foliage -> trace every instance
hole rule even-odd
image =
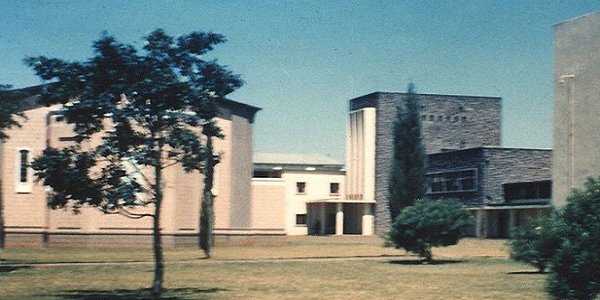
[[[425,179],[426,157],[425,149],[421,131],[421,125],[418,101],[417,95],[415,94],[414,85],[410,83],[404,102],[398,104],[393,136],[394,150],[392,165],[388,189],[389,193],[388,203],[391,220],[395,220],[402,209],[413,204],[417,200],[425,195]]]
[[[429,262],[432,261],[431,247],[456,245],[460,239],[466,235],[466,231],[473,223],[471,215],[459,201],[446,199],[434,200],[425,198],[417,200],[413,206],[409,206],[402,210],[395,220],[389,233],[388,238],[396,248],[403,248],[408,251],[415,253]]]
[[[220,137],[220,132],[213,119],[218,113],[216,102],[242,84],[240,79],[213,60],[205,60],[204,56],[216,45],[225,41],[223,36],[214,33],[194,32],[174,38],[158,28],[145,38],[145,45],[141,51],[130,45],[119,43],[111,36],[105,34],[93,44],[94,57],[82,62],[71,62],[42,56],[26,58],[25,62],[34,69],[39,78],[53,82],[45,85],[40,100],[47,105],[61,103],[63,114],[67,122],[74,125],[76,144],[60,149],[48,148],[32,164],[36,177],[52,188],[48,203],[52,208],[71,207],[77,212],[84,205],[97,207],[105,213],[118,214],[133,218],[153,217],[153,246],[155,261],[153,296],[160,297],[164,270],[161,235],[159,226],[164,185],[163,170],[176,165],[187,171],[203,170],[208,153],[201,141],[200,132],[194,127],[201,127],[204,135]],[[142,213],[133,209],[140,206],[152,206],[155,210]],[[95,136],[102,138],[91,140]]]
[[[540,273],[544,272],[546,268],[553,258],[555,253],[561,242],[561,236],[562,224],[558,214],[552,212],[552,214],[534,219],[521,226],[514,229],[511,235],[510,248],[511,248],[510,257],[515,260],[527,263],[537,268]]]
[[[547,289],[554,298],[561,299],[596,299],[600,294],[600,177],[587,179],[584,190],[574,190],[567,199],[567,203],[562,212],[563,229],[560,233],[561,238],[561,244],[554,258],[550,269],[551,273],[548,279]]]

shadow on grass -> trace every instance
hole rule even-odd
[[[512,271],[514,272],[509,272],[506,274],[511,275],[542,275],[549,274],[549,272],[547,271],[542,272],[536,271]]]
[[[64,299],[95,300],[102,300],[106,299],[115,300],[124,300],[129,299],[134,300],[151,299],[151,290],[147,288],[143,289],[131,290],[122,289],[108,290],[79,290],[67,291],[54,296]],[[196,288],[178,288],[174,289],[165,289],[161,298],[166,300],[187,299],[201,299],[208,298],[208,294],[213,294],[222,291],[229,291],[228,289],[214,288],[208,288],[204,289]]]
[[[25,265],[21,266],[1,266],[0,264],[0,274],[4,273],[8,273],[21,269],[28,269],[32,267],[30,266]]]
[[[428,262],[421,260],[392,260],[388,262],[389,264],[406,265],[439,265],[452,264],[461,263],[465,261],[463,260],[446,260],[442,259],[440,260],[434,260],[430,262]]]

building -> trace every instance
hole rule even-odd
[[[481,237],[506,237],[511,228],[520,224],[526,218],[536,215],[549,208],[548,188],[551,180],[550,162],[551,150],[547,149],[501,148],[501,98],[472,96],[450,95],[418,94],[422,125],[422,132],[428,156],[427,174],[428,184],[427,196],[434,198],[458,198],[471,210],[478,223],[472,233]],[[393,152],[393,126],[398,105],[404,105],[406,93],[376,92],[350,100],[347,140],[346,198],[358,201],[370,201],[374,204],[375,230],[379,235],[387,232],[391,225],[388,207],[388,188]]]
[[[596,12],[554,25],[554,145],[553,168],[553,204],[560,207],[565,204],[566,197],[572,188],[582,188],[587,177],[600,175],[600,117],[600,72],[600,12]]]
[[[3,183],[4,215],[8,244],[56,245],[75,243],[79,245],[104,243],[151,243],[152,220],[148,218],[134,220],[118,215],[104,215],[95,208],[84,208],[77,215],[68,210],[50,210],[46,204],[46,188],[34,180],[28,164],[48,146],[59,147],[73,143],[73,133],[70,125],[66,123],[60,113],[60,106],[39,106],[36,101],[40,86],[19,90],[29,96],[19,100],[27,119],[22,122],[22,127],[9,130],[10,139],[1,146],[0,171]],[[261,215],[251,198],[252,158],[252,126],[255,115],[259,108],[229,100],[219,102],[220,114],[217,121],[226,138],[215,142],[215,148],[223,156],[217,167],[214,192],[216,196],[215,207],[216,222],[215,234],[221,237],[279,234],[261,229]],[[166,245],[188,242],[193,243],[198,232],[201,193],[203,184],[202,177],[198,172],[188,174],[175,165],[164,170],[165,186],[161,228]]]
[[[548,149],[511,148],[485,146],[445,152],[441,152],[428,155],[427,178],[427,197],[434,199],[457,199],[464,203],[471,212],[475,219],[475,226],[472,234],[479,237],[488,238],[508,238],[511,229],[522,224],[529,218],[541,215],[547,212],[551,209],[550,201],[551,197],[551,172],[552,150]]]
[[[406,94],[402,93],[377,92],[349,100],[349,120],[347,132],[347,198],[375,202],[375,230],[379,233],[387,232],[391,223],[388,208],[388,185],[393,153],[393,124],[396,118],[396,107],[403,104]],[[426,146],[427,154],[450,150],[484,146],[496,146],[500,145],[501,99],[496,97],[485,97],[418,94],[422,116],[422,132]]]
[[[275,222],[271,224],[281,224],[285,235],[294,235],[353,234],[359,234],[363,232],[361,223],[363,208],[356,204],[343,203],[345,173],[344,165],[329,157],[320,155],[292,154],[276,154],[260,153],[255,155],[254,162],[254,175],[252,181],[254,202],[265,202],[265,209],[269,210],[279,222]]]

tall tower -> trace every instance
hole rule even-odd
[[[393,125],[395,121],[397,107],[405,103],[406,93],[376,92],[350,100],[347,143],[346,182],[346,197],[353,200],[374,201],[375,231],[382,234],[389,229],[391,222],[388,209],[388,185],[393,153]],[[418,94],[421,115],[423,135],[427,154],[437,153],[442,151],[484,146],[499,146],[501,134],[501,99],[496,97],[460,96],[452,95]]]
[[[554,30],[555,63],[554,68],[554,139],[553,162],[553,204],[558,207],[565,204],[566,198],[572,188],[582,188],[587,177],[600,175],[600,12],[586,15],[555,25]]]

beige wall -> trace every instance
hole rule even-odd
[[[285,213],[285,185],[283,180],[278,178],[256,178],[252,180],[252,228],[264,230],[280,231],[283,233],[284,229]]]
[[[555,50],[554,81],[554,138],[553,161],[553,204],[559,206],[564,205],[566,197],[572,188],[581,188],[587,177],[600,175],[600,110],[600,86],[597,81],[600,76],[600,54],[598,50],[600,46],[600,13],[596,12],[554,26],[554,46]]]
[[[77,216],[69,209],[49,210],[46,205],[45,188],[38,183],[34,184],[31,169],[28,174],[30,190],[19,182],[19,168],[17,156],[20,149],[30,150],[30,160],[40,155],[47,144],[57,147],[65,146],[73,143],[69,138],[72,134],[71,126],[51,116],[50,112],[58,110],[58,106],[33,109],[26,111],[27,120],[23,122],[22,127],[9,130],[10,139],[2,145],[1,158],[1,169],[4,187],[5,218],[9,244],[17,233],[46,233],[57,237],[62,234],[151,234],[152,218],[130,219],[120,215],[106,215],[94,208],[84,207]],[[255,224],[260,227],[276,226],[278,221],[274,213],[264,219],[252,217],[251,212],[262,210],[264,203],[252,204],[251,199],[252,137],[252,124],[248,118],[240,116],[227,109],[222,109],[221,116],[217,121],[225,136],[224,140],[216,140],[215,145],[216,151],[221,154],[221,161],[217,167],[214,192],[217,196],[215,202],[216,228],[227,231],[241,226],[250,229]],[[184,235],[198,233],[201,195],[203,185],[202,176],[198,172],[188,173],[175,166],[164,170],[165,190],[161,227],[164,234]],[[152,206],[135,210],[139,212],[152,210]]]

